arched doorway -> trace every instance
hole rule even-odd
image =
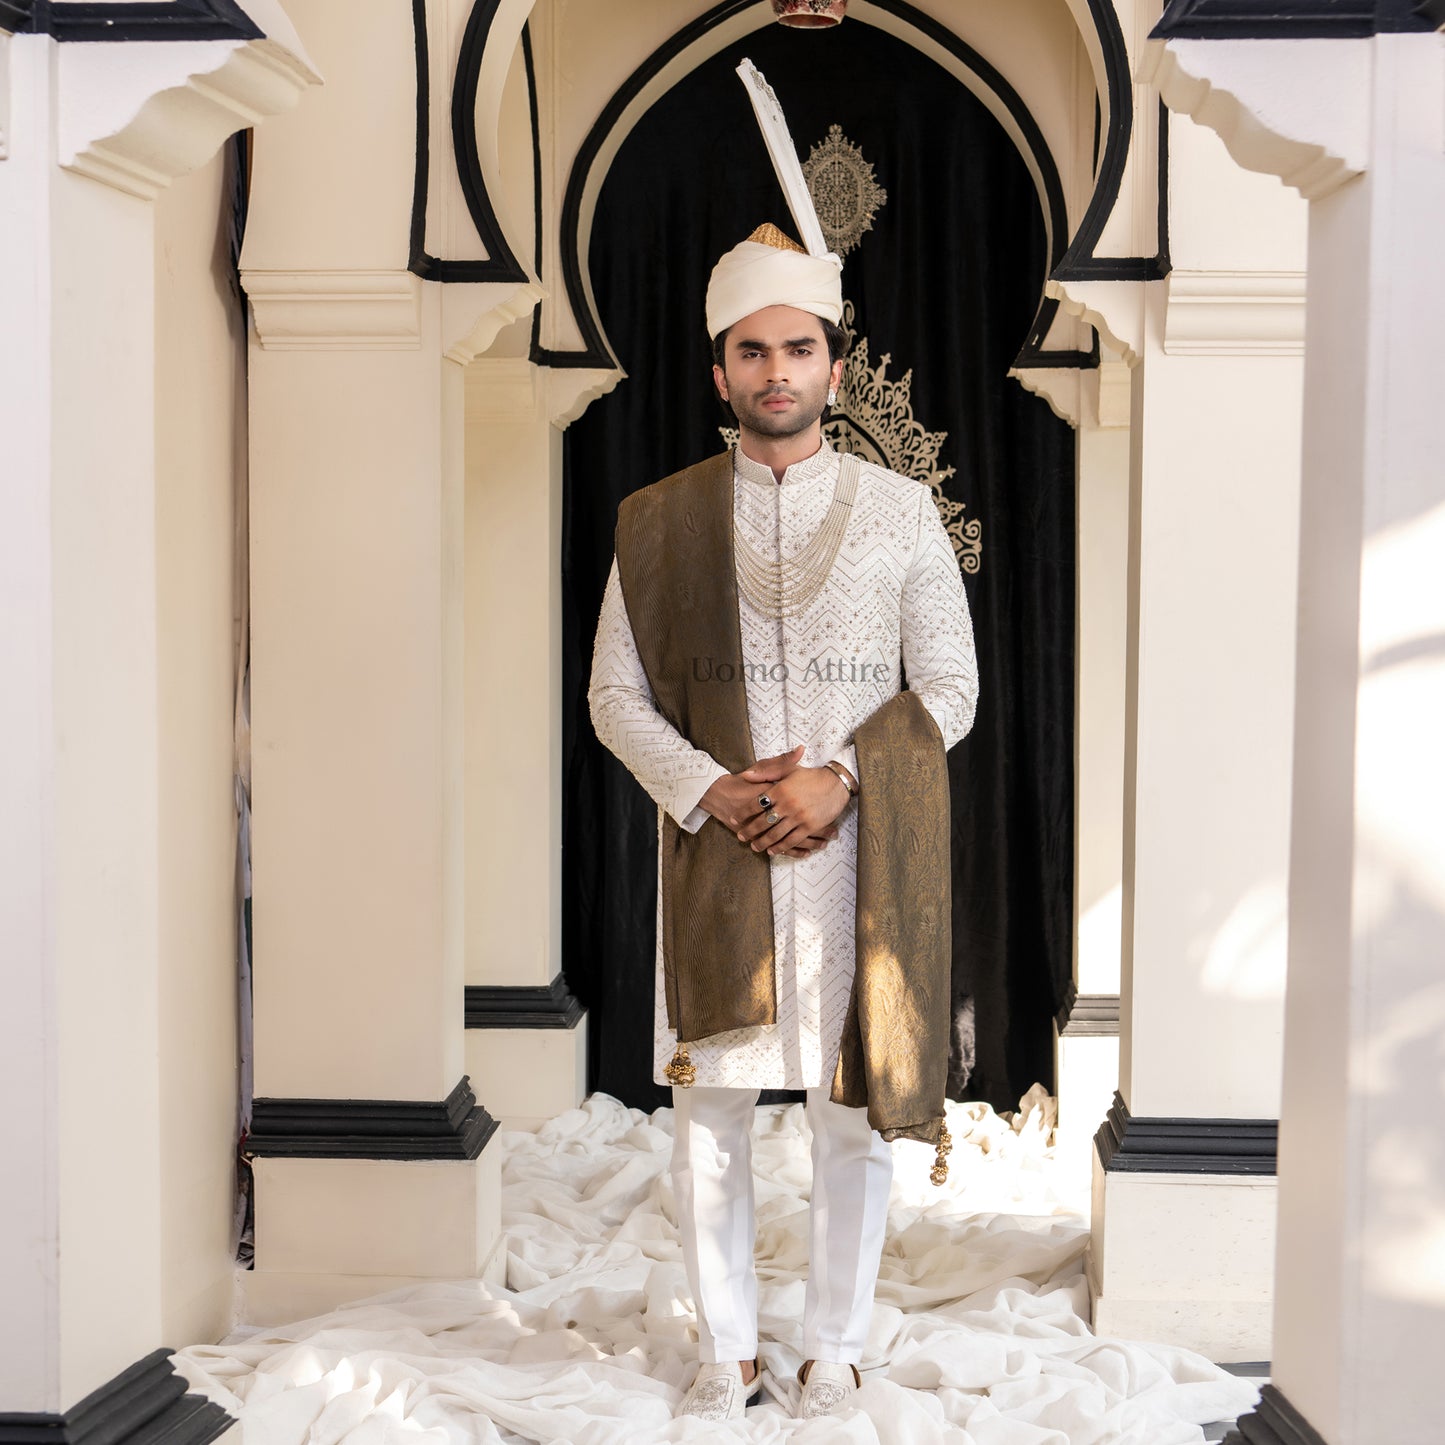
[[[629,378],[566,432],[563,540],[565,677],[564,934],[569,985],[591,1009],[591,1084],[646,1109],[667,1099],[650,1081],[655,888],[655,807],[593,735],[584,700],[594,625],[611,556],[616,507],[622,496],[722,447],[721,417],[711,393],[701,304],[712,260],[763,220],[788,218],[733,67],[749,54],[779,89],[800,151],[828,173],[855,342],[841,410],[851,446],[931,485],[963,568],[980,649],[981,697],[975,731],[949,755],[954,791],[954,1094],[1010,1107],[1033,1081],[1052,1082],[1052,1021],[1071,974],[1074,514],[1072,432],[1006,374],[1029,334],[1051,258],[1035,179],[998,121],[954,76],[901,40],[865,24],[853,24],[806,38],[773,27],[726,46],[658,98],[621,145],[597,197],[587,263],[600,322]]]

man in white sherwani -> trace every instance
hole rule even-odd
[[[854,983],[859,807],[871,784],[854,745],[854,731],[900,692],[902,670],[947,750],[972,728],[978,690],[971,621],[957,561],[928,485],[834,451],[821,434],[821,421],[844,373],[840,262],[811,254],[769,225],[719,260],[706,302],[716,388],[738,419],[740,442],[715,476],[730,479],[738,632],[754,766],[733,772],[665,717],[633,633],[642,589],[614,559],[602,602],[588,699],[595,730],[658,804],[660,860],[664,827],[692,835],[713,828],[728,846],[768,857],[776,997],[766,1001],[775,1021],[690,1039],[667,1025],[662,870],[659,866],[655,1079],[673,1083],[677,1133],[672,1165],[684,1261],[697,1308],[700,1368],[680,1413],[736,1419],[755,1395],[759,1369],[750,1129],[760,1088],[805,1089],[813,1143],[810,1264],[802,1324],[801,1416],[829,1414],[848,1408],[866,1343],[892,1176],[891,1147],[870,1124],[868,1112],[829,1098]],[[693,687],[727,661],[693,657]]]

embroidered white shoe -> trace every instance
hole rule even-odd
[[[741,1365],[736,1362],[701,1364],[693,1383],[685,1395],[677,1413],[678,1417],[689,1416],[711,1421],[723,1421],[743,1418],[746,1407],[759,1399],[761,1392],[761,1374],[759,1362],[754,1360],[755,1375],[751,1381],[744,1384]]]
[[[804,1387],[797,1411],[797,1418],[804,1419],[842,1414],[851,1407],[853,1397],[862,1381],[856,1366],[823,1361],[806,1361],[797,1375]]]

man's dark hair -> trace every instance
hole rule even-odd
[[[844,358],[848,350],[848,336],[842,328],[822,317],[818,318],[828,350],[830,365]],[[727,338],[732,328],[727,328],[712,338],[712,354],[714,365],[725,371],[725,351]],[[729,403],[719,395],[718,401],[730,426],[738,425],[736,416]],[[827,420],[831,412],[831,407],[825,406],[822,416],[823,421]]]

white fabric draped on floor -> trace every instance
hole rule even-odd
[[[503,1214],[509,1241],[508,1289],[468,1281],[412,1286],[285,1327],[239,1330],[219,1345],[181,1349],[173,1362],[191,1385],[242,1418],[244,1445],[495,1445],[505,1442],[620,1445],[722,1438],[813,1445],[1182,1445],[1203,1440],[1202,1423],[1236,1418],[1258,1400],[1256,1387],[1179,1348],[1099,1339],[1089,1332],[1082,1259],[1088,1224],[1055,1179],[1042,1108],[1011,1124],[981,1105],[948,1105],[954,1143],[948,1184],[937,1190],[926,1180],[933,1150],[898,1143],[890,1218],[857,1412],[844,1420],[792,1420],[806,1264],[809,1143],[802,1105],[758,1109],[755,1136],[762,1357],[769,1396],[731,1427],[670,1418],[696,1362],[696,1344],[668,1177],[673,1111],[644,1114],[599,1094],[533,1132],[499,1133],[488,1147],[504,1149]]]

